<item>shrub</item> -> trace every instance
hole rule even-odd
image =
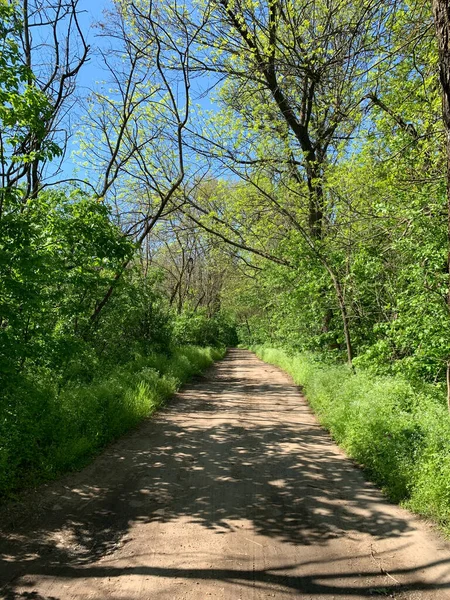
[[[209,316],[206,311],[201,309],[194,311],[186,308],[179,314],[174,317],[173,326],[173,334],[175,342],[180,345],[189,344],[204,346],[211,346],[220,347],[237,345],[238,341],[235,323],[232,318],[224,313],[219,312],[212,316]]]

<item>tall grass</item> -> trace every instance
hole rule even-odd
[[[421,515],[432,518],[450,535],[450,419],[442,390],[430,385],[415,385],[399,377],[380,377],[361,370],[355,375],[346,367],[325,364],[310,354],[290,354],[283,350],[264,347],[252,348],[262,360],[280,367],[291,375],[296,384],[301,385],[320,421],[349,456],[362,465],[372,480],[379,485],[392,500],[401,503]]]
[[[60,390],[57,381],[52,380],[51,373],[36,372],[17,379],[16,385],[7,390],[0,406],[0,497],[9,496],[16,491],[54,477],[66,471],[79,467],[109,442],[117,438],[153,412],[186,381],[224,355],[224,350],[187,346],[174,349],[170,355],[152,354],[145,356],[136,356],[134,361],[116,368],[111,373],[104,375],[97,374],[91,382],[73,382],[65,384]]]

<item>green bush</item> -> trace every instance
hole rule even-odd
[[[236,326],[232,318],[228,315],[224,313],[218,312],[211,316],[207,314],[206,310],[202,309],[194,311],[186,307],[181,313],[174,316],[173,323],[173,336],[176,344],[191,344],[201,346],[214,346],[218,347],[227,346],[237,346],[238,340]]]
[[[38,370],[33,374],[21,375],[7,391],[0,406],[0,496],[6,496],[20,489],[54,477],[65,471],[82,466],[97,451],[151,414],[190,377],[198,373],[223,356],[224,350],[189,346],[174,348],[169,355],[157,354],[142,355],[109,373],[98,375],[90,383],[70,381],[59,388],[52,371]]]
[[[417,513],[434,519],[450,534],[450,420],[442,390],[432,385],[415,385],[400,377],[377,376],[361,369],[355,376],[347,367],[320,362],[315,356],[307,354],[290,354],[283,350],[260,346],[253,349],[262,360],[278,366],[289,373],[297,384],[302,386],[309,401],[320,421],[348,454],[363,467],[373,481],[378,484],[393,501],[400,502]]]

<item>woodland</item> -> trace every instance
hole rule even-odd
[[[111,0],[90,36],[81,0],[0,0],[0,495],[5,498],[86,463],[98,450],[144,418],[190,377],[224,355],[226,347],[241,345],[291,373],[332,435],[392,498],[448,527],[450,522],[450,169],[450,9],[446,0]]]

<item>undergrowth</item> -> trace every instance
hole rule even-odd
[[[291,354],[283,350],[259,346],[251,349],[264,361],[278,366],[291,375],[296,384],[301,385],[318,418],[348,455],[361,465],[375,483],[379,485],[392,501],[400,503],[421,515],[432,518],[450,535],[450,419],[442,390],[431,385],[416,385],[402,378],[376,376],[362,370],[354,374],[345,366],[328,365],[310,354]]]
[[[186,381],[224,355],[224,350],[187,346],[176,348],[167,355],[159,354],[137,355],[134,360],[115,368],[105,375],[97,374],[91,382],[72,381],[61,385],[50,372],[38,371],[18,378],[14,385],[4,392],[0,406],[0,498],[10,497],[14,492],[34,485],[45,480],[52,479],[64,472],[81,467],[91,457],[109,442],[117,438],[153,412]]]

